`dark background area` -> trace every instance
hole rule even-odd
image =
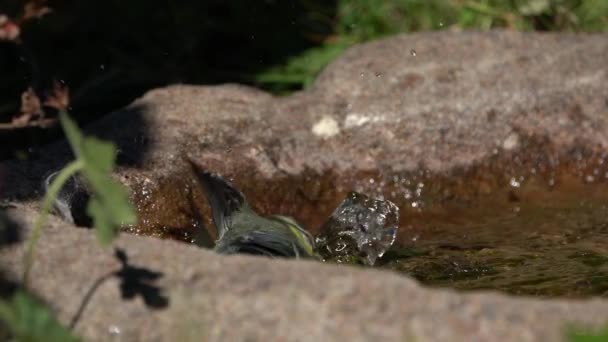
[[[26,20],[21,27],[20,43],[5,41],[0,43],[0,115],[0,122],[10,122],[12,117],[19,113],[21,93],[31,85],[43,97],[55,79],[69,87],[71,99],[71,114],[81,122],[88,122],[110,111],[125,106],[148,89],[174,83],[209,84],[235,82],[261,86],[254,78],[257,74],[273,65],[285,63],[288,58],[320,43],[331,31],[331,27],[309,16],[311,10],[330,18],[334,15],[335,2],[323,0],[309,1],[162,1],[158,0],[100,1],[64,0],[47,2],[52,11],[38,19]],[[32,147],[58,135],[57,128],[32,127],[1,129],[0,134],[0,158],[13,157],[18,149],[21,156],[33,153]],[[0,1],[0,13],[7,13],[10,18],[19,18],[24,1]]]
[[[108,0],[104,1],[62,0],[0,0],[0,15],[17,24],[21,32],[17,39],[0,39],[0,160],[10,158],[35,159],[37,146],[62,136],[55,121],[42,126],[34,121],[26,125],[14,125],[12,120],[20,115],[21,94],[31,86],[43,100],[56,79],[70,90],[70,114],[83,124],[128,104],[149,89],[176,83],[199,84],[241,83],[261,88],[280,95],[307,87],[323,67],[351,45],[389,35],[424,30],[500,29],[558,31],[605,31],[608,26],[608,0],[282,0],[211,0],[203,1],[181,0]],[[27,7],[51,10],[41,16],[27,16]],[[51,120],[54,114],[50,109],[47,113]],[[0,33],[7,27],[0,23]]]

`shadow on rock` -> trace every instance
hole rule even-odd
[[[8,216],[4,209],[0,207],[0,248],[6,245],[10,245],[21,241],[21,237],[19,231],[19,227],[18,223]]]
[[[121,279],[120,290],[123,299],[132,299],[139,295],[147,306],[154,309],[158,309],[167,308],[170,299],[162,294],[162,289],[154,284],[164,274],[144,268],[132,266],[128,264],[128,258],[125,252],[120,249],[115,249],[115,255],[122,264],[122,269],[113,274]]]
[[[164,275],[160,272],[153,271],[145,268],[137,267],[128,264],[128,256],[124,250],[116,248],[115,253],[116,258],[121,262],[122,266],[120,270],[109,273],[98,278],[85,295],[78,310],[71,320],[69,327],[73,329],[80,320],[86,308],[92,297],[100,286],[112,277],[118,277],[121,281],[120,285],[121,295],[123,299],[130,300],[140,295],[148,308],[155,309],[163,309],[169,306],[169,298],[163,295],[161,288],[153,283]]]
[[[0,299],[3,299],[10,298],[18,288],[19,287],[17,283],[13,280],[6,274],[0,270]]]
[[[10,218],[6,213],[4,208],[0,208],[0,248],[19,242],[21,239],[19,232],[19,225]],[[7,299],[13,295],[18,288],[18,284],[13,280],[0,268],[0,300]],[[10,335],[7,328],[1,320],[0,322],[0,340],[9,340]],[[4,267],[1,263],[0,267]]]
[[[28,156],[21,159],[8,160],[0,163],[0,200],[31,200],[41,197],[44,193],[45,178],[55,171],[59,170],[75,158],[67,142],[46,146],[45,149],[33,150]],[[104,140],[113,142],[117,148],[116,165],[130,167],[141,167],[150,149],[150,130],[145,118],[145,105],[133,105],[120,111],[114,113],[84,130],[85,135],[97,137]],[[73,213],[77,216],[84,213]],[[87,206],[79,205],[81,209]]]
[[[151,148],[151,135],[150,128],[145,116],[147,109],[146,105],[136,104],[113,113],[105,119],[97,123],[85,132],[101,139],[113,142],[117,148],[117,157],[116,164],[119,166],[132,167],[142,167],[147,155]]]

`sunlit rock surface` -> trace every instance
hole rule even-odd
[[[608,144],[608,36],[604,35],[493,32],[487,33],[445,32],[404,35],[354,47],[325,69],[311,89],[281,99],[251,88],[234,85],[212,86],[177,85],[151,91],[131,105],[88,127],[89,132],[114,141],[120,149],[116,178],[131,188],[141,222],[128,230],[137,234],[168,237],[210,246],[215,238],[203,196],[184,161],[187,155],[233,182],[260,213],[291,215],[315,233],[351,190],[391,200],[400,208],[400,231],[397,239],[425,241],[448,236],[468,244],[471,234],[461,234],[468,217],[455,220],[431,237],[433,226],[426,226],[425,210],[434,210],[438,217],[450,206],[463,212],[473,206],[484,208],[493,202],[508,203],[509,214],[527,210],[525,184],[535,177],[543,191],[536,199],[544,202],[558,186],[570,192],[576,179],[596,187],[604,186],[608,167],[606,148]],[[608,305],[604,300],[545,300],[424,289],[407,277],[393,273],[295,261],[275,261],[238,256],[221,257],[184,243],[126,235],[117,244],[125,250],[133,267],[163,275],[152,283],[166,291],[167,307],[150,307],[140,295],[123,298],[121,279],[111,278],[97,287],[76,326],[76,332],[91,340],[217,340],[394,340],[509,341],[558,340],[568,322],[605,323]],[[100,278],[123,267],[109,252],[96,246],[92,232],[55,221],[42,237],[38,262],[32,274],[34,289],[57,310],[62,321],[69,324],[88,291]],[[0,195],[17,203],[21,219],[34,219],[43,176],[72,158],[67,145],[60,142],[37,152],[37,160],[4,162],[0,167]],[[513,226],[503,229],[501,237],[540,242],[543,248],[553,248],[586,236],[575,230],[559,235],[541,222],[530,220],[530,234],[523,235]],[[0,267],[19,273],[22,246],[1,250]],[[605,254],[604,238],[584,241],[585,247]],[[491,257],[495,249],[473,243],[465,249]],[[455,271],[485,269],[485,265],[460,263]],[[591,220],[593,230],[605,235],[605,228]],[[584,262],[596,265],[604,261],[600,256]],[[587,284],[574,281],[574,285],[597,286],[595,278]],[[488,215],[506,212],[497,206]],[[453,265],[450,259],[439,265]]]
[[[568,325],[603,325],[608,314],[608,303],[600,300],[571,301],[513,298],[491,293],[459,294],[449,290],[425,289],[410,279],[394,273],[302,261],[272,260],[247,256],[220,256],[192,245],[124,234],[115,244],[128,256],[128,269],[114,255],[114,250],[99,247],[94,235],[86,230],[78,229],[52,218],[50,225],[41,237],[37,260],[31,275],[31,287],[51,304],[60,319],[67,325],[75,319],[75,332],[90,341],[229,341],[240,340],[273,341],[277,340],[352,341],[382,340],[399,341],[559,341]],[[22,245],[0,249],[2,268],[16,275],[22,270],[21,257],[24,250]],[[36,213],[20,207],[18,214],[30,222]],[[130,277],[112,275],[122,271]]]

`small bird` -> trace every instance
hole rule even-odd
[[[244,195],[228,182],[219,176],[203,170],[194,162],[190,161],[193,171],[202,186],[212,211],[213,221],[217,229],[218,237],[214,250],[221,254],[234,254],[241,253],[273,257],[302,258],[318,258],[315,251],[314,238],[292,218],[287,216],[275,215],[263,217],[256,213],[249,205]]]
[[[84,180],[77,175],[73,175],[66,182],[59,192],[53,203],[53,211],[63,219],[68,222],[80,227],[92,227],[93,223],[92,219],[87,213],[87,205],[91,195]],[[43,186],[44,194],[48,191],[51,183],[53,182],[60,171],[55,171],[44,178]]]

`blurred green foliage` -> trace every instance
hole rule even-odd
[[[327,37],[321,46],[312,48],[290,58],[286,63],[270,67],[257,75],[255,79],[266,88],[280,93],[298,86],[308,87],[323,67],[351,45],[399,33],[408,32],[449,29],[456,30],[470,29],[485,30],[500,28],[527,31],[583,31],[587,32],[604,31],[608,28],[608,1],[604,0],[393,0],[389,1],[375,0],[340,0],[337,4],[337,12],[335,18],[321,17],[323,22],[331,22],[333,34]]]
[[[570,342],[608,342],[608,327],[594,332],[583,332],[576,330],[572,330],[568,331],[567,336],[567,340]]]
[[[108,246],[117,236],[121,226],[136,223],[137,219],[135,209],[130,202],[127,189],[121,184],[111,178],[111,173],[114,169],[116,157],[116,146],[110,142],[103,141],[94,137],[84,136],[74,121],[70,118],[65,110],[60,110],[59,118],[76,159],[64,167],[51,182],[43,199],[40,215],[35,222],[31,233],[28,239],[26,252],[24,256],[24,266],[23,283],[27,286],[29,277],[35,256],[35,249],[50,210],[57,198],[60,190],[70,178],[80,173],[86,181],[90,189],[92,196],[87,204],[87,214],[92,217],[98,240],[102,246]]]
[[[22,342],[36,342],[40,341],[57,342],[75,342],[80,340],[58,322],[46,306],[25,292],[17,291],[10,300],[0,299],[0,323],[4,323],[9,330],[9,334],[12,335],[12,340]],[[2,334],[0,331],[0,338]]]
[[[92,218],[99,242],[104,246],[109,245],[117,235],[122,225],[136,223],[136,212],[129,200],[128,191],[123,185],[113,180],[110,175],[115,166],[117,148],[114,144],[91,137],[84,136],[66,112],[62,111],[60,115],[61,123],[75,155],[82,166],[80,171],[90,187],[93,195],[87,206],[87,212]]]

